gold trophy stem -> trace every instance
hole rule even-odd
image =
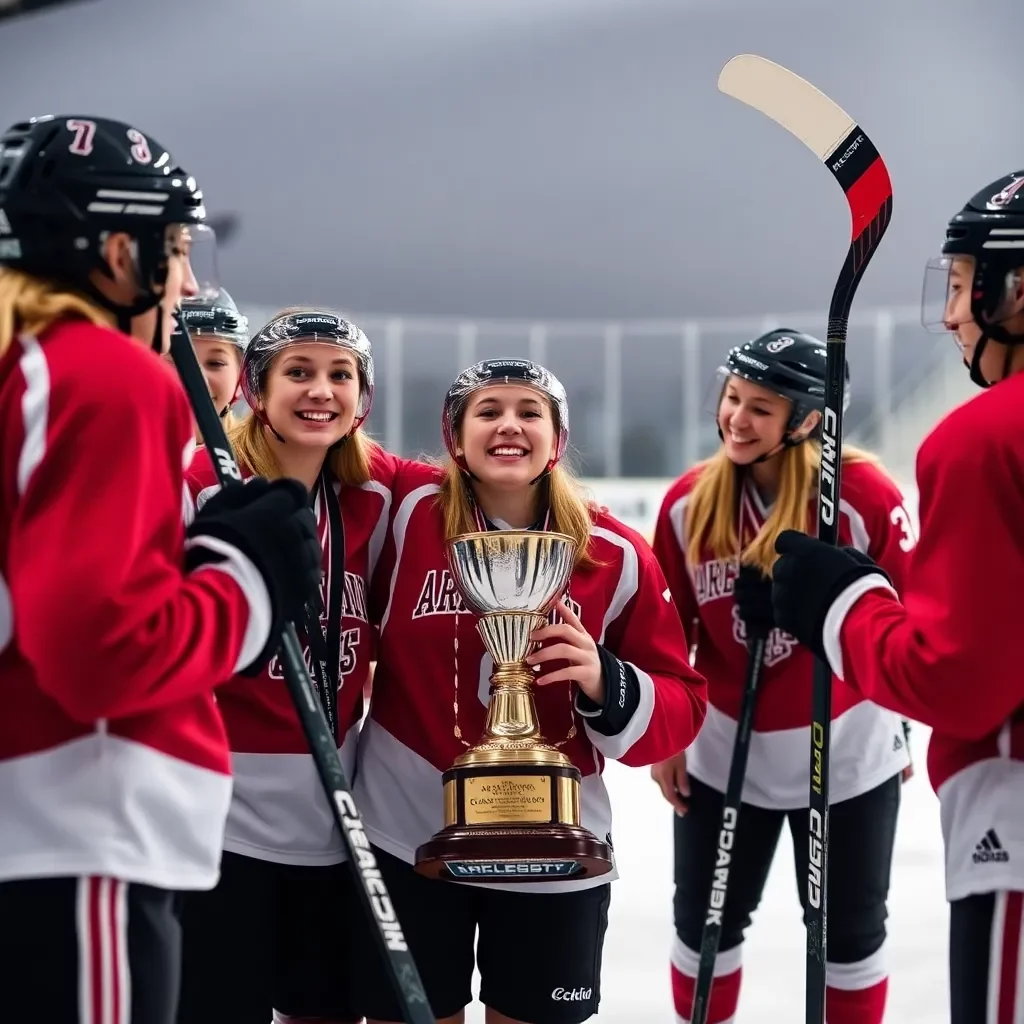
[[[548,622],[545,616],[532,613],[503,613],[483,616],[478,622],[478,629],[495,664],[490,677],[491,686],[485,725],[481,741],[462,754],[453,764],[460,767],[501,764],[571,766],[571,761],[558,750],[544,742],[539,726],[533,689],[535,674],[523,660],[537,645],[528,641],[528,635]]]
[[[511,739],[516,740],[541,739],[532,687],[532,673],[528,670],[522,670],[520,666],[498,666],[491,678],[492,687],[484,731],[485,740]]]

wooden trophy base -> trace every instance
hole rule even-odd
[[[527,882],[594,877],[607,873],[613,865],[610,846],[579,825],[579,771],[567,762],[554,764],[477,763],[458,765],[444,774],[445,827],[415,851],[415,870],[426,877],[467,882]]]

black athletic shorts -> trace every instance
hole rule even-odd
[[[182,893],[183,965],[178,1024],[269,1024],[273,1009],[290,1016],[323,1018],[327,1022],[359,1020],[350,1003],[346,918],[362,913],[349,866],[345,864],[310,867],[278,864],[224,852],[219,884],[213,891]]]
[[[180,931],[172,892],[110,878],[91,876],[0,882],[0,1015],[5,1021],[67,1024],[174,1024],[180,969]]]
[[[881,949],[886,937],[887,900],[901,786],[899,774],[856,798],[831,805],[829,812],[828,927],[828,960],[837,964],[856,964]],[[739,946],[761,899],[783,824],[787,821],[793,837],[798,894],[806,915],[806,879],[808,867],[808,809],[780,811],[742,803],[735,832],[719,950],[723,952]],[[692,776],[688,813],[675,817],[675,884],[674,913],[677,936],[688,949],[699,952],[716,858],[724,796]]]
[[[969,896],[951,903],[949,961],[951,1024],[1014,1024],[1024,1018],[1024,893],[1016,891]]]
[[[480,1002],[506,1016],[532,1024],[578,1024],[598,1012],[601,963],[610,899],[610,883],[572,892],[548,893],[498,890],[417,876],[412,866],[375,848],[374,853],[436,1018],[451,1017],[472,1001],[471,982],[475,963],[481,975]],[[355,1008],[369,1018],[400,1023],[402,1017],[366,917],[352,915],[353,987]]]

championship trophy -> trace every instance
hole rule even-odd
[[[444,827],[416,851],[416,872],[429,877],[470,882],[524,882],[603,875],[612,868],[610,847],[580,825],[580,772],[565,755],[541,737],[533,691],[534,672],[524,660],[538,645],[530,639],[532,632],[548,623],[548,614],[568,586],[577,543],[565,534],[533,531],[490,531],[459,536],[446,545],[452,575],[468,609],[478,616],[477,629],[494,663],[485,728],[481,741],[463,753],[443,775]]]

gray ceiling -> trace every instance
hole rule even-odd
[[[803,73],[858,117],[886,158],[895,183],[894,223],[862,287],[860,302],[916,302],[924,261],[937,248],[947,217],[978,187],[1024,163],[1016,114],[1024,83],[1018,40],[1019,0],[858,0],[845,6],[823,0],[459,0],[212,0],[99,0],[0,25],[0,120],[6,124],[35,113],[99,113],[130,120],[159,139],[202,181],[212,211],[238,211],[243,229],[222,255],[222,277],[238,298],[264,305],[317,301],[373,313],[615,317],[739,314],[825,307],[848,242],[848,216],[839,187],[811,155],[781,129],[716,91],[717,71],[736,52],[757,51]]]

